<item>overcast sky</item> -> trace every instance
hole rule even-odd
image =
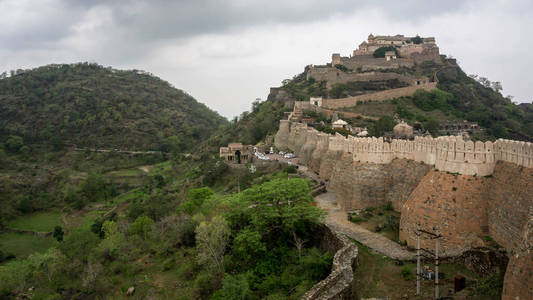
[[[300,0],[180,0],[176,1],[156,0],[146,1],[124,0],[0,0],[0,72],[20,68],[25,69],[53,63],[93,62],[121,69],[140,69],[151,72],[190,94],[224,116],[231,118],[250,108],[256,98],[266,99],[270,87],[279,86],[282,80],[302,72],[307,64],[323,64],[330,61],[333,51],[348,56],[369,34],[390,35],[400,34],[409,35],[434,36],[442,53],[454,56],[467,74],[477,74],[503,83],[504,95],[513,95],[516,102],[532,102],[533,96],[533,2],[529,0],[416,1],[412,0],[396,1]]]

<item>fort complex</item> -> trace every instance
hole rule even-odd
[[[344,210],[360,209],[373,206],[383,205],[390,201],[394,209],[401,212],[400,239],[413,247],[416,243],[416,224],[420,223],[424,229],[438,226],[443,236],[442,249],[445,256],[459,255],[472,247],[483,246],[482,236],[490,235],[511,254],[505,277],[504,299],[515,299],[514,295],[529,295],[532,282],[533,261],[533,190],[533,144],[500,139],[493,143],[465,141],[458,137],[416,138],[410,141],[394,139],[388,143],[382,138],[360,138],[322,133],[302,123],[282,119],[274,141],[278,149],[289,149],[298,155],[301,162],[317,173],[337,195],[337,203]],[[422,240],[423,247],[431,249],[434,243],[429,240]],[[531,275],[520,275],[519,269],[524,272]]]

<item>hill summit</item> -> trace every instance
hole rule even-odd
[[[34,145],[50,143],[55,145],[72,144],[81,147],[115,148],[133,150],[157,150],[168,151],[188,149],[198,141],[205,139],[216,129],[228,121],[184,92],[173,87],[168,83],[146,72],[135,70],[123,71],[88,63],[71,64],[49,65],[26,71],[17,71],[10,77],[0,78],[0,138],[3,142],[14,137],[22,138],[24,145]]]

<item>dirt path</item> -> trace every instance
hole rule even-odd
[[[370,231],[347,220],[347,213],[339,208],[336,203],[336,193],[327,191],[329,192],[319,195],[314,199],[318,202],[319,207],[327,211],[326,223],[331,227],[351,238],[380,253],[394,259],[403,260],[416,260],[416,254],[407,250],[398,244],[379,234]]]

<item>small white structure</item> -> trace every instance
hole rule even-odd
[[[341,128],[346,129],[346,127],[348,124],[347,122],[341,119],[338,119],[338,120],[332,123],[332,128]]]
[[[359,137],[364,137],[368,136],[368,131],[366,130],[364,130],[360,132],[356,135]]]
[[[313,105],[320,107],[322,106],[322,97],[310,97],[310,104]]]
[[[389,61],[397,58],[395,51],[388,51],[386,52],[385,53],[385,57],[387,61]]]

